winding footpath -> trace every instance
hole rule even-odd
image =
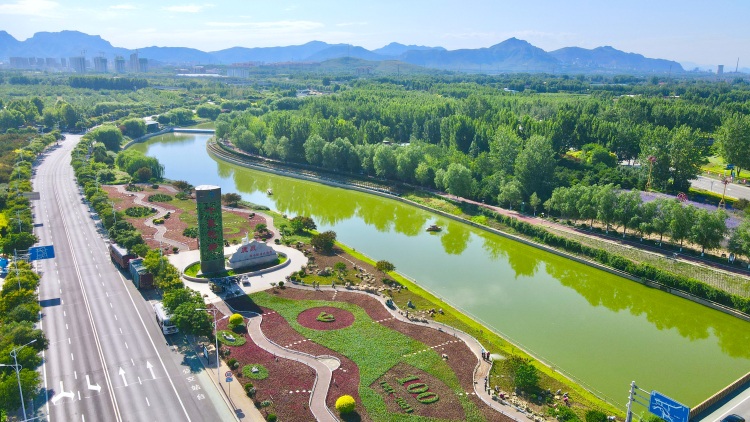
[[[131,195],[134,197],[133,202],[138,205],[149,208],[153,208],[157,210],[157,216],[150,216],[144,219],[144,224],[147,226],[155,229],[154,239],[178,248],[181,251],[189,251],[189,245],[164,237],[168,229],[163,225],[157,225],[152,222],[153,219],[163,218],[168,213],[171,211],[153,203],[145,201],[144,200],[146,193],[142,192],[131,192],[127,191],[124,185],[116,185],[117,191],[125,195]]]
[[[288,349],[273,342],[264,335],[261,328],[262,316],[253,312],[237,311],[227,304],[223,303],[233,312],[239,313],[248,318],[247,330],[251,340],[263,349],[279,357],[300,362],[316,370],[316,379],[309,402],[310,409],[318,422],[339,421],[326,405],[326,400],[332,377],[332,370],[320,360],[327,357],[321,356],[316,357],[309,354]],[[486,404],[495,410],[512,419],[520,421],[528,417],[525,413],[512,406],[502,406],[483,388],[484,380],[489,374],[492,365],[480,357],[485,350],[476,338],[464,332],[443,324],[431,321],[425,323],[412,321],[394,309],[389,308],[386,304],[386,298],[361,291],[323,286],[316,288],[319,290],[335,292],[338,290],[367,295],[378,300],[393,318],[402,322],[422,326],[426,326],[448,334],[463,341],[476,357],[478,362],[474,370],[474,393],[466,392],[477,396]],[[296,289],[312,291],[316,289],[305,285],[291,283],[286,285]]]

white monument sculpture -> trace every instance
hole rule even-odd
[[[228,267],[234,269],[256,266],[268,262],[276,260],[278,256],[275,250],[263,242],[258,241],[254,239],[250,240],[248,235],[243,240],[241,245],[235,253],[231,255],[228,261]]]

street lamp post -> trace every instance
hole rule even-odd
[[[213,315],[214,323],[213,323],[215,342],[216,358],[217,378],[217,382],[220,382],[219,355],[217,326],[217,322],[227,318],[229,316],[225,316],[217,321],[216,318],[216,313],[219,309],[215,308],[210,309],[206,308],[200,308],[196,311],[204,311],[211,312]]]
[[[26,417],[25,403],[23,398],[22,387],[20,379],[20,371],[23,367],[17,363],[17,355],[20,350],[29,345],[37,341],[35,339],[22,346],[15,348],[10,352],[10,356],[14,358],[14,365],[10,365],[0,364],[0,366],[5,367],[13,367],[17,375],[17,379],[22,408],[23,416],[24,421]]]

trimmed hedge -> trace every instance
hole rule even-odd
[[[554,234],[541,227],[533,225],[482,207],[471,206],[474,210],[486,215],[524,235],[532,237],[534,241],[570,252],[570,253],[583,255],[597,262],[639,278],[657,282],[663,285],[692,294],[697,297],[709,300],[740,311],[750,315],[750,299],[741,297],[716,288],[698,280],[669,272],[655,267],[649,264],[637,263],[620,255],[610,253],[603,249],[590,247],[575,240]]]
[[[172,196],[167,194],[157,193],[158,194],[153,194],[148,197],[148,201],[151,202],[168,202],[173,200]]]

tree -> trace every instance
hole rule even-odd
[[[387,178],[393,178],[397,172],[397,159],[392,147],[385,145],[380,145],[376,147],[373,159],[373,165],[377,176]]]
[[[661,246],[664,234],[669,232],[672,218],[672,211],[675,206],[680,206],[679,201],[675,200],[669,201],[662,198],[659,198],[653,202],[657,205],[653,216],[651,220],[651,225],[654,233],[658,234],[660,236],[659,245]]]
[[[193,188],[193,186],[187,182],[185,181],[179,180],[174,182],[173,181],[172,186],[179,190],[179,191],[188,193],[192,192]]]
[[[729,241],[728,246],[729,251],[738,255],[743,255],[750,259],[750,220],[744,219],[741,224],[732,231]]]
[[[213,104],[202,104],[196,107],[196,113],[199,117],[214,120],[218,117],[221,112],[221,107]]]
[[[555,173],[556,163],[554,157],[555,153],[552,147],[552,143],[547,139],[538,135],[534,135],[526,142],[526,146],[519,154],[515,164],[515,174],[517,179],[520,183],[525,194],[529,195],[536,191],[541,197],[546,197],[551,194]]]
[[[135,139],[145,135],[146,131],[146,126],[144,120],[140,118],[133,118],[122,121],[121,125],[124,130],[122,130],[123,135],[128,136],[131,138]]]
[[[607,422],[607,414],[599,410],[593,409],[590,410],[585,413],[585,421],[588,422]]]
[[[716,134],[718,148],[721,156],[727,164],[734,164],[737,170],[738,177],[742,169],[750,169],[750,154],[747,153],[750,151],[750,116],[744,116],[738,113],[726,119],[722,124]]]
[[[598,195],[600,190],[598,186],[588,186],[582,188],[576,204],[579,216],[585,220],[590,220],[590,225],[592,231],[593,229],[593,222],[598,213]]]
[[[424,162],[420,162],[415,171],[414,177],[421,186],[429,186],[434,183],[435,175],[435,171],[428,164]]]
[[[522,198],[521,188],[519,182],[514,180],[504,185],[500,190],[500,193],[498,197],[498,203],[507,203],[512,211],[513,206],[521,202]]]
[[[7,254],[13,254],[14,250],[27,250],[39,240],[35,235],[25,232],[21,233],[8,233],[0,239],[0,244],[4,253]]]
[[[330,77],[326,76],[325,75],[322,79],[322,85],[325,86],[329,86],[331,82]]]
[[[534,215],[535,217],[537,209],[541,203],[541,201],[537,195],[535,191],[531,196],[529,200],[529,204],[532,206]]]
[[[336,237],[336,233],[333,231],[328,231],[312,236],[310,243],[317,249],[326,252],[331,252],[335,243]]]
[[[304,229],[309,231],[318,229],[314,221],[311,217],[301,216],[296,216],[290,220],[290,225],[292,229],[295,233],[302,232]]]
[[[525,359],[516,355],[510,355],[507,359],[503,361],[503,366],[506,368],[512,383],[516,387],[520,389],[529,390],[535,388],[538,384],[540,377],[538,371],[530,359]]]
[[[597,219],[605,225],[607,234],[609,231],[610,225],[615,221],[617,204],[617,195],[614,185],[610,184],[601,187],[599,193],[599,197],[597,213]]]
[[[691,228],[691,237],[693,241],[702,247],[701,254],[703,256],[706,248],[712,249],[719,247],[721,242],[727,232],[726,220],[728,216],[724,210],[720,209],[710,212],[702,208],[697,210],[695,217],[695,223]]]
[[[138,169],[135,174],[136,178],[141,182],[146,182],[152,178],[152,173],[150,169],[146,167],[141,167],[143,168]]]
[[[675,189],[686,192],[690,187],[690,181],[696,179],[701,171],[701,165],[706,163],[706,157],[708,149],[704,139],[700,137],[696,131],[685,125],[674,129],[671,135],[670,149],[673,185]]]
[[[232,206],[236,207],[238,203],[242,200],[242,196],[240,194],[236,193],[230,193],[232,192],[224,194],[221,195],[221,199],[222,203],[228,206]]]
[[[346,264],[343,262],[337,262],[333,265],[333,269],[340,273],[340,274],[345,272],[347,267],[346,268]]]
[[[102,142],[108,150],[114,151],[116,152],[120,150],[121,143],[123,138],[122,132],[118,128],[114,126],[103,126],[98,128],[90,133],[97,142]]]
[[[657,213],[659,204],[655,201],[643,203],[638,209],[637,216],[631,220],[631,227],[635,228],[640,233],[642,242],[644,235],[649,235],[654,232],[655,228],[654,224],[654,220]]]
[[[448,167],[443,178],[443,184],[451,194],[460,197],[468,197],[471,193],[472,181],[473,181],[470,170],[458,163],[451,163]]]
[[[381,260],[376,262],[376,269],[385,275],[385,273],[395,271],[396,268],[394,264],[390,263],[389,261]]]
[[[259,233],[264,233],[267,229],[267,225],[263,223],[258,223],[254,228],[255,231]]]
[[[633,190],[634,191],[620,193],[617,197],[617,204],[615,210],[615,217],[619,222],[623,229],[623,237],[625,239],[627,227],[629,226],[632,219],[637,216],[639,207],[642,202],[642,199],[639,191]]]
[[[501,126],[497,131],[495,135],[489,143],[490,153],[497,162],[498,169],[509,175],[513,173],[516,160],[523,147],[523,142],[514,130],[508,126]]]
[[[693,205],[683,206],[678,202],[672,209],[671,212],[670,231],[672,240],[680,243],[680,251],[682,251],[683,241],[689,237],[696,218],[696,209]]]
[[[313,135],[308,138],[304,145],[306,159],[309,164],[317,166],[321,166],[323,161],[323,152],[326,142],[318,135]]]

